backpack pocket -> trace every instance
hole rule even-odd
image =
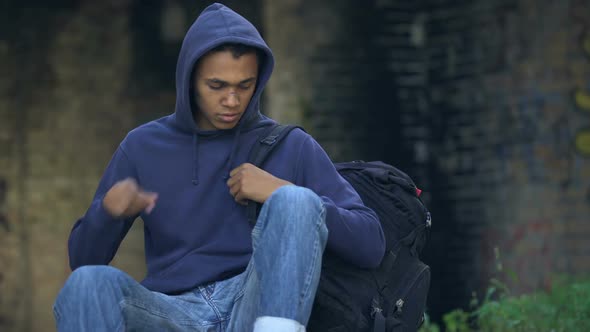
[[[383,305],[383,311],[386,321],[386,332],[413,331],[417,331],[424,319],[424,310],[430,285],[431,272],[429,267],[417,259],[413,259],[408,268],[400,274],[399,270],[392,273],[392,278],[388,283],[389,286],[380,293]],[[413,255],[408,258],[412,259]]]

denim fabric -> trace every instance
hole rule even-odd
[[[70,276],[59,294],[54,307],[54,312],[58,331],[222,331],[250,332],[256,327],[256,332],[271,331],[301,331],[310,315],[321,268],[321,258],[327,239],[328,233],[325,223],[325,211],[321,199],[310,190],[295,186],[284,186],[275,191],[263,206],[257,223],[252,232],[253,246],[253,255],[244,273],[229,279],[201,286],[179,295],[172,296],[150,291],[122,271],[108,266],[86,266],[76,269]]]

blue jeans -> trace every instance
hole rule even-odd
[[[58,296],[54,306],[54,312],[58,331],[257,331],[303,331],[310,315],[321,269],[321,258],[327,239],[328,233],[325,223],[325,211],[321,199],[309,189],[295,186],[284,186],[275,191],[263,206],[257,223],[252,232],[253,248],[252,258],[244,272],[232,278],[201,286],[179,295],[172,296],[148,290],[122,271],[108,266],[86,266],[78,268],[71,274]]]

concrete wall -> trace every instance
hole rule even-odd
[[[26,7],[12,0],[0,6],[0,108],[0,332],[50,331],[54,329],[52,305],[59,290],[70,273],[67,255],[67,239],[74,222],[87,210],[101,175],[115,149],[129,130],[140,124],[174,112],[174,74],[177,56],[184,32],[204,7],[214,1],[178,1],[140,2],[115,0],[111,1],[81,1],[31,2]],[[138,219],[122,244],[112,263],[140,281],[145,273],[142,221]],[[173,28],[183,30],[180,38],[163,38],[162,13],[174,6]],[[257,0],[246,4],[226,1],[258,25],[260,20]]]
[[[68,234],[74,221],[85,212],[102,172],[118,143],[133,124],[134,108],[126,94],[131,55],[129,39],[128,14],[125,7],[87,2],[76,8],[47,9],[43,8],[27,8],[11,12],[14,35],[0,42],[0,67],[3,73],[0,80],[0,181],[4,184],[1,188],[0,212],[4,227],[0,227],[0,331],[49,331],[54,325],[51,306],[58,290],[69,273],[66,246]],[[134,229],[117,259],[124,262],[117,264],[139,278],[143,273],[142,259],[134,253],[141,250],[142,235]],[[108,25],[102,20],[109,16]]]

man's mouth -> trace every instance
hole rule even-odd
[[[226,122],[234,122],[238,119],[240,114],[239,113],[235,113],[233,114],[220,114],[219,117],[221,121]]]

